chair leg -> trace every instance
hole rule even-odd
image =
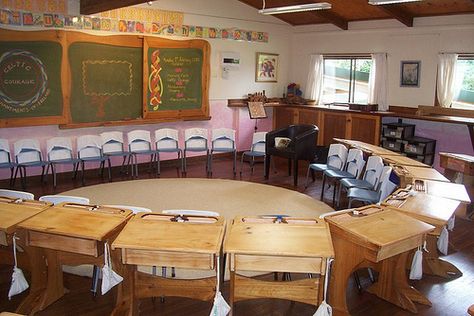
[[[127,156],[126,157],[124,154],[122,163],[121,165],[120,174],[124,174],[125,164]],[[128,174],[128,170],[127,168],[127,172]]]
[[[334,209],[335,205],[335,202],[336,194],[338,190],[340,185],[337,181],[338,180],[332,180],[334,181],[333,196],[332,205]]]
[[[51,164],[51,169],[53,177],[53,188],[55,189],[57,185],[57,181],[55,169],[54,164]]]
[[[81,179],[83,187],[85,185],[84,172],[84,161],[81,161]]]
[[[306,177],[305,182],[305,189],[308,187],[309,175],[312,170],[310,166],[308,166]]]
[[[211,176],[212,178],[212,164],[213,156],[213,152],[211,149],[208,159],[208,163],[207,174]]]
[[[111,172],[111,163],[110,158],[107,158],[108,170],[108,179],[110,183],[112,181]]]
[[[237,152],[235,151],[232,153],[234,154],[233,161],[233,173],[235,177],[236,174],[236,168]]]
[[[186,152],[186,148],[184,151],[183,158],[183,173],[186,174],[187,170]]]
[[[23,191],[24,190],[26,190],[26,167],[22,166],[20,170],[21,183]]]
[[[160,176],[161,172],[160,167],[160,158],[159,153],[156,154],[157,166],[157,176]]]
[[[293,161],[293,174],[294,186],[297,187],[298,183],[298,159],[295,158]]]
[[[40,179],[41,183],[45,183],[45,176],[44,178],[45,173],[46,169],[45,171],[45,166],[42,166],[42,170],[41,177]]]
[[[348,203],[348,208],[351,208],[352,200],[350,197]]]
[[[359,276],[356,270],[354,273],[353,271],[353,276],[357,287],[360,293],[361,290],[362,292],[362,288]]]
[[[74,174],[73,172],[73,179],[76,179],[77,178],[77,174],[79,167],[79,162],[75,163],[73,165]]]
[[[241,156],[240,169],[240,176],[242,176],[243,165],[244,157],[245,156],[243,152]]]
[[[340,206],[341,194],[341,193],[344,188],[344,187],[340,182],[339,187],[338,195],[336,203],[336,207],[338,210]]]
[[[251,175],[253,175],[254,168],[255,162],[255,156],[252,156],[251,162],[250,163],[251,171]]]
[[[11,168],[10,169],[11,173],[10,178],[9,186],[11,189],[14,185],[14,177],[13,179],[14,174],[14,170],[15,168],[13,167]],[[16,179],[16,174],[15,177]]]
[[[320,200],[323,201],[324,193],[325,184],[326,178],[324,173],[323,172],[322,180],[322,184],[321,193]]]
[[[272,157],[269,155],[265,155],[265,159],[264,178],[267,179],[269,178],[270,159]]]
[[[14,175],[12,185],[13,188],[15,185],[16,180],[19,169],[19,168],[17,165]]]

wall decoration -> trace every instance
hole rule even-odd
[[[420,71],[421,61],[401,61],[400,80],[400,86],[403,87],[419,87],[420,83]]]
[[[255,82],[277,82],[278,78],[279,55],[277,54],[265,53],[257,52],[256,63]]]

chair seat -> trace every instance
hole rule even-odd
[[[135,150],[137,151],[132,151],[131,154],[146,154],[144,155],[148,154],[151,155],[157,153],[157,151],[153,150]]]
[[[329,168],[324,171],[324,175],[331,178],[336,179],[353,178],[356,176],[349,172],[341,170],[334,169],[330,168],[329,170]]]
[[[113,157],[127,157],[133,154],[129,152],[124,152],[116,151],[118,152],[114,152],[102,153],[106,156]]]
[[[367,181],[362,179],[357,179],[345,178],[340,180],[340,182],[343,187],[348,188],[352,188],[354,187],[364,189],[371,189],[375,186],[374,185]]]
[[[236,150],[232,148],[212,148],[212,152],[235,152]]]
[[[354,187],[355,188],[350,188],[348,191],[347,197],[350,199],[356,199],[362,201],[364,201],[370,203],[377,203],[379,200],[379,196],[378,192],[372,190],[368,190]]]
[[[10,162],[6,162],[4,163],[0,163],[0,168],[13,168],[17,165],[14,163]]]
[[[33,161],[35,162],[30,162],[20,163],[16,164],[20,167],[36,167],[40,166],[41,167],[46,166],[50,163],[46,161]]]
[[[200,152],[206,151],[209,149],[205,147],[194,147],[192,148],[185,148],[185,151],[189,151]]]
[[[265,156],[265,152],[248,151],[245,151],[244,153],[243,151],[243,155],[254,157],[263,157]]]
[[[100,157],[87,157],[81,158],[78,160],[83,161],[102,161],[100,162],[108,160],[108,157],[104,156]]]
[[[158,149],[155,151],[160,152],[173,153],[177,152],[181,152],[182,150],[179,148],[164,148],[162,149]]]
[[[69,159],[62,159],[48,161],[51,163],[54,164],[74,164],[80,162],[80,159],[76,158],[73,158]]]

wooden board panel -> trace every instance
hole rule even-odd
[[[50,249],[64,251],[77,253],[96,257],[100,255],[99,250],[103,248],[98,245],[96,240],[78,238],[47,233],[32,231],[28,231],[28,238],[27,242],[29,246],[41,247]]]
[[[333,138],[348,138],[347,132],[348,114],[334,113],[325,112],[322,114],[323,130],[323,145],[328,146],[333,142]]]
[[[125,264],[146,265],[151,266],[170,266],[182,268],[199,269],[214,269],[214,255],[210,254],[190,253],[167,252],[136,249],[122,249],[122,262]]]
[[[50,207],[51,207],[51,203],[36,201],[25,201],[18,203],[13,203],[14,199],[4,197],[0,197],[0,230],[9,234],[13,233],[17,225],[30,217],[34,216]]]
[[[432,167],[421,162],[414,159],[412,159],[402,155],[395,155],[389,154],[391,155],[386,155],[382,154],[384,155],[380,155],[386,164],[398,165],[405,166],[411,166],[427,168],[431,168]]]
[[[360,141],[375,145],[379,145],[380,135],[380,123],[381,119],[380,116],[369,115],[357,114],[351,113],[351,139]]]
[[[276,129],[282,128],[296,123],[297,113],[297,109],[294,109],[282,107],[275,107],[274,110],[274,117],[273,128]]]
[[[270,272],[268,271],[281,272],[308,273],[325,274],[325,261],[323,262],[322,258],[306,258],[298,257],[276,256],[250,255],[243,255],[237,254],[232,256],[231,269],[233,271],[257,271]]]

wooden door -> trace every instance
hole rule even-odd
[[[380,141],[380,123],[381,119],[379,115],[359,114],[352,113],[350,116],[350,139],[355,140],[362,141],[371,144],[375,145],[379,145]]]
[[[322,145],[327,146],[333,143],[333,138],[349,138],[350,129],[348,129],[348,125],[350,122],[350,114],[344,113],[326,112],[322,112],[322,133],[323,131],[322,140]]]

